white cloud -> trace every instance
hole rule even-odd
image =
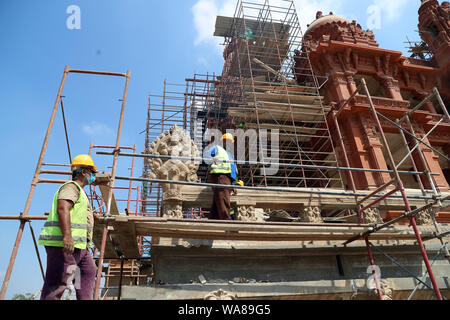
[[[411,0],[365,0],[357,6],[362,10],[357,12],[354,8],[354,1],[348,0],[294,0],[295,7],[297,12],[301,28],[303,33],[307,30],[307,25],[312,23],[315,20],[317,11],[322,11],[325,16],[332,12],[338,16],[343,17],[350,21],[357,20],[364,28],[377,29],[384,27],[399,20],[405,11],[405,7],[410,4]],[[197,46],[201,46],[216,57],[222,56],[223,48],[222,44],[223,38],[213,36],[215,28],[215,23],[217,15],[222,15],[231,17],[234,16],[238,0],[198,0],[192,8],[193,20],[196,32],[196,37],[194,43]],[[202,57],[198,57],[197,61],[200,66],[208,67],[207,62],[210,59],[206,53]],[[281,6],[286,7],[287,2],[280,0],[269,0],[270,6]],[[273,13],[273,19],[281,19],[277,13]],[[252,0],[252,2],[257,2],[263,4],[266,0]],[[374,7],[379,9],[374,11],[366,10]],[[372,25],[375,21],[376,26]]]
[[[294,2],[303,34],[307,30],[307,25],[312,23],[316,18],[316,14],[318,11],[322,11],[324,15],[328,15],[331,11],[333,14],[341,16],[345,18],[345,15],[341,14],[342,6],[343,2],[347,1],[323,0],[295,0]]]
[[[209,67],[209,64],[207,60],[203,57],[198,57],[197,61],[198,65],[205,67]]]
[[[219,15],[228,16],[233,16],[235,11],[236,4],[236,0],[198,0],[196,4],[193,6],[192,11],[194,19],[194,25],[197,32],[197,36],[194,44],[197,46],[201,44],[211,45],[214,46],[220,56],[223,50],[223,46],[219,45],[223,42],[222,38],[213,36],[215,28],[216,17]]]
[[[94,121],[93,121],[88,124],[83,125],[82,128],[83,133],[84,133],[89,136],[98,136],[115,135],[114,131],[105,124]]]
[[[192,10],[194,17],[194,24],[197,31],[197,37],[195,41],[195,45],[198,45],[203,42],[208,42],[211,40],[213,32],[215,25],[215,17],[217,16],[218,10],[215,1],[211,0],[200,0],[193,6]]]
[[[197,35],[194,44],[197,46],[202,44],[215,46],[221,55],[224,47],[219,44],[224,40],[219,37],[214,37],[215,23],[217,15],[233,17],[238,0],[198,0],[192,8],[193,20]],[[303,33],[306,29],[306,26],[315,20],[317,11],[322,11],[325,15],[331,11],[338,16],[343,4],[349,0],[338,1],[332,0],[294,0],[295,5]],[[281,0],[270,0],[269,4],[272,6],[286,7],[286,2]],[[273,19],[281,19],[285,17],[278,17],[275,8],[273,11]],[[264,3],[264,0],[255,0],[259,3]]]
[[[409,0],[394,0],[396,1],[388,0],[374,0],[372,4],[379,6],[381,10],[382,14],[382,19],[386,18],[385,20],[388,22],[392,22],[399,18],[403,14],[405,6],[411,3],[411,1]]]

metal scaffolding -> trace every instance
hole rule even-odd
[[[249,159],[250,151],[246,149],[245,160],[236,162],[246,187],[230,186],[237,189],[258,191],[271,190],[280,192],[329,194],[338,197],[344,194],[355,198],[354,209],[358,212],[359,222],[348,226],[354,230],[339,236],[346,237],[343,246],[357,240],[364,239],[370,263],[375,265],[372,249],[379,251],[369,240],[384,229],[405,218],[409,219],[432,285],[426,287],[433,290],[437,298],[442,299],[423,241],[415,220],[415,215],[424,210],[430,210],[438,238],[447,257],[449,253],[435,214],[447,206],[449,197],[443,197],[436,187],[434,177],[439,174],[430,170],[422,153],[422,147],[430,149],[448,160],[447,156],[426,142],[426,137],[442,123],[450,123],[450,116],[436,88],[428,98],[409,111],[400,119],[391,119],[377,111],[364,79],[350,98],[338,111],[324,105],[319,89],[328,79],[315,76],[311,67],[304,69],[295,68],[295,60],[302,59],[310,67],[308,50],[302,50],[302,34],[293,0],[282,0],[276,7],[266,0],[257,3],[239,0],[233,18],[218,17],[215,34],[225,38],[225,62],[221,77],[214,74],[196,75],[185,80],[185,84],[175,84],[164,81],[163,93],[159,95],[149,94],[148,101],[144,153],[139,155],[135,147],[121,147],[120,142],[130,74],[65,69],[24,210],[19,216],[0,216],[0,220],[16,219],[21,222],[0,295],[0,300],[4,298],[25,225],[29,222],[43,278],[44,273],[31,224],[31,220],[45,220],[46,216],[29,216],[30,203],[37,183],[62,183],[67,180],[40,179],[40,174],[71,174],[63,171],[43,170],[43,166],[68,166],[63,164],[44,164],[44,157],[57,110],[60,104],[65,124],[64,106],[61,99],[65,81],[68,73],[81,73],[124,77],[126,80],[115,146],[90,146],[90,153],[94,148],[113,149],[113,153],[101,151],[96,154],[113,156],[113,164],[108,186],[109,190],[128,190],[127,199],[114,199],[111,191],[105,199],[93,188],[89,198],[103,220],[99,246],[95,248],[94,255],[99,265],[94,298],[100,299],[100,285],[104,262],[109,264],[106,274],[106,288],[118,278],[119,292],[124,278],[137,284],[144,275],[139,274],[139,260],[152,259],[147,257],[151,244],[149,239],[154,233],[140,230],[137,240],[141,257],[119,257],[115,260],[105,255],[106,245],[110,235],[110,226],[119,222],[135,231],[137,225],[146,223],[161,224],[162,230],[165,223],[182,224],[183,220],[173,222],[161,218],[162,192],[161,183],[167,183],[213,187],[218,185],[207,183],[207,166],[203,161],[198,172],[199,183],[150,179],[148,161],[165,156],[149,155],[151,142],[175,125],[187,131],[201,151],[209,142],[204,139],[210,129],[231,130],[255,130],[260,140],[264,130],[278,130],[280,137],[277,157],[274,162],[267,161],[269,151],[263,149],[261,140],[256,143],[262,149],[256,162]],[[343,140],[340,118],[349,101],[361,95],[366,97],[390,164],[389,170],[367,169],[351,167]],[[404,215],[382,224],[367,226],[363,213],[385,199],[394,197],[401,198],[404,203]],[[410,116],[435,97],[444,115],[425,136],[415,133]],[[405,146],[406,156],[399,164],[395,164],[380,118],[384,119],[397,128]],[[367,171],[392,175],[391,180],[372,191],[363,192],[356,189],[354,173]],[[400,175],[416,176],[425,206],[412,208]],[[132,157],[131,177],[117,176],[118,157]],[[111,210],[117,200],[127,202],[127,214],[133,217],[111,216]],[[334,227],[309,224],[308,237],[324,239],[323,229]],[[183,208],[184,221],[203,214],[203,208]],[[142,178],[133,176],[135,158],[143,158]],[[231,221],[228,226],[224,223],[215,229],[253,228]],[[334,145],[327,118],[330,113],[338,136]],[[413,165],[414,171],[400,171],[400,165],[409,158]],[[276,163],[281,169],[275,174],[267,174],[267,166]],[[373,268],[378,296],[382,300],[379,278]],[[338,164],[336,148],[342,151],[344,163]],[[229,232],[227,239],[240,239],[237,232]],[[116,186],[115,181],[128,181],[127,187]],[[66,126],[65,127],[69,161],[71,156]],[[131,193],[137,193],[135,211]],[[208,232],[208,221],[202,221],[202,227]],[[143,184],[133,188],[133,180]],[[344,176],[351,191],[345,189]],[[123,153],[124,148],[134,153]],[[425,185],[431,186],[431,193]]]
[[[293,1],[282,1],[276,7],[266,0],[257,2],[239,1],[233,18],[217,17],[215,36],[225,37],[225,62],[221,78],[216,88],[216,96],[220,98],[209,108],[227,113],[227,119],[223,121],[209,121],[209,127],[217,127],[224,131],[238,127],[243,130],[254,129],[261,140],[263,130],[279,130],[279,150],[269,150],[278,152],[277,162],[284,164],[298,163],[311,166],[302,168],[284,168],[275,174],[268,174],[266,165],[240,165],[241,176],[247,185],[260,186],[313,187],[333,187],[343,188],[342,178],[338,170],[321,170],[318,166],[337,166],[336,156],[325,115],[330,109],[324,105],[318,89],[327,79],[316,76],[310,66],[308,52],[301,52],[302,42],[302,33]],[[259,139],[258,154],[260,163],[265,163],[269,149]],[[297,59],[308,61],[308,68],[294,68]]]

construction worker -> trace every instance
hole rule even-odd
[[[56,191],[48,218],[41,232],[38,243],[45,246],[47,257],[47,264],[46,275],[41,295],[41,300],[60,300],[66,288],[75,284],[77,300],[92,300],[94,283],[97,268],[89,251],[90,242],[93,238],[94,215],[88,199],[83,188],[94,183],[97,168],[94,164],[91,157],[87,155],[78,155],[71,164],[72,180],[64,184]]]
[[[209,171],[208,182],[213,184],[228,185],[240,182],[237,178],[238,174],[238,171],[235,163],[231,163],[226,161],[234,161],[233,157],[226,149],[226,143],[224,148],[218,145],[214,146],[210,151],[210,155],[213,160]],[[223,188],[213,187],[213,202],[209,218],[217,220],[232,220],[230,213],[230,195],[237,195],[237,190],[234,188]],[[221,138],[224,142],[229,141],[234,143],[234,137],[228,133]]]

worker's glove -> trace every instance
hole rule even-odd
[[[63,251],[68,254],[72,254],[74,251],[74,243],[71,235],[63,238],[63,242],[64,248],[63,246]]]

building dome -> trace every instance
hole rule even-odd
[[[351,23],[346,19],[342,17],[334,15],[331,11],[329,15],[322,15],[322,11],[318,11],[316,15],[316,20],[313,21],[308,27],[304,35],[306,36],[307,34],[311,32],[315,29],[321,26],[325,25],[329,23],[338,22],[349,24]]]

